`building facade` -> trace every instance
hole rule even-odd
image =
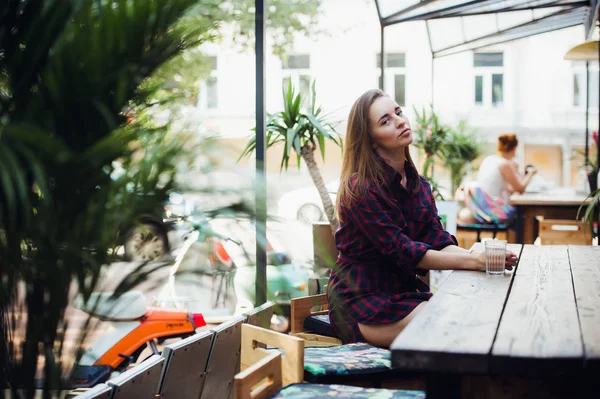
[[[585,62],[564,61],[564,53],[584,40],[584,27],[580,26],[556,31],[480,49],[432,59],[425,23],[419,21],[386,27],[386,70],[384,90],[403,106],[410,119],[414,119],[413,107],[419,109],[433,104],[443,123],[452,124],[465,119],[487,145],[486,152],[493,151],[497,135],[503,132],[516,132],[521,142],[518,155],[521,166],[532,163],[539,167],[540,175],[551,185],[584,188],[580,173],[581,159],[573,156],[573,149],[582,149],[584,144],[586,91]],[[298,37],[293,49],[285,59],[268,55],[266,62],[266,86],[267,112],[274,112],[282,107],[282,86],[290,79],[301,92],[308,92],[312,82],[316,80],[317,102],[330,114],[332,120],[340,122],[338,130],[344,134],[348,112],[354,100],[364,91],[379,86],[379,61],[380,29],[374,4],[369,0],[324,0],[319,29],[324,32],[313,38]],[[203,50],[213,57],[213,69],[208,79],[202,83],[195,111],[207,131],[221,136],[234,151],[241,150],[254,125],[254,56],[253,52],[241,53],[225,43],[208,45]],[[598,130],[598,62],[590,64],[589,87],[590,91],[589,114],[590,131]],[[339,176],[340,152],[331,147],[322,171],[327,181]],[[267,152],[267,170],[277,175],[281,153],[274,149]],[[300,172],[291,172],[297,179],[288,186],[311,185],[301,167]]]

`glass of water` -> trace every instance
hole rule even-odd
[[[486,240],[484,243],[485,248],[486,270],[486,274],[497,275],[504,274],[506,258],[506,248],[507,240],[500,240],[494,239],[492,240]]]

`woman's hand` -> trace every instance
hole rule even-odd
[[[511,251],[507,250],[506,253],[505,269],[510,271],[517,265],[518,259],[517,255],[515,254]]]
[[[475,270],[485,271],[486,269],[485,252],[472,252],[471,254],[474,258]],[[511,272],[516,265],[518,260],[518,256],[511,251],[507,250],[506,253],[505,265],[505,269]]]
[[[485,252],[474,251],[470,253],[474,260],[475,265],[474,269],[480,271],[485,271],[486,269]]]

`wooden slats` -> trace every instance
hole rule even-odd
[[[585,354],[585,367],[590,368],[600,368],[600,246],[569,246],[568,250],[570,261],[576,301],[577,301],[579,321],[582,333],[583,343]]]
[[[529,245],[524,248],[500,324],[492,352],[492,373],[512,375],[539,375],[576,373],[577,367],[581,370],[583,351],[571,276],[569,260],[566,246],[533,246]]]
[[[463,271],[454,271],[442,285],[427,305],[424,311],[420,313],[396,339],[392,345],[392,360],[395,367],[408,368],[426,371],[465,373],[487,373],[489,368],[489,356],[502,310],[512,278],[512,272],[502,276],[491,276],[481,272]],[[510,245],[508,249],[519,254],[521,245]]]

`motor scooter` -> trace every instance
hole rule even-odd
[[[158,307],[147,307],[144,295],[138,291],[129,291],[115,299],[112,292],[94,292],[85,303],[80,295],[75,302],[75,307],[80,309],[92,316],[111,323],[110,329],[89,346],[73,369],[72,378],[72,388],[87,388],[106,381],[115,373],[119,373],[126,369],[129,365],[136,362],[143,350],[149,346],[154,354],[159,354],[155,340],[159,341],[172,338],[184,338],[194,334],[198,328],[206,325],[203,315],[199,313],[191,313],[185,310],[165,309]]]

